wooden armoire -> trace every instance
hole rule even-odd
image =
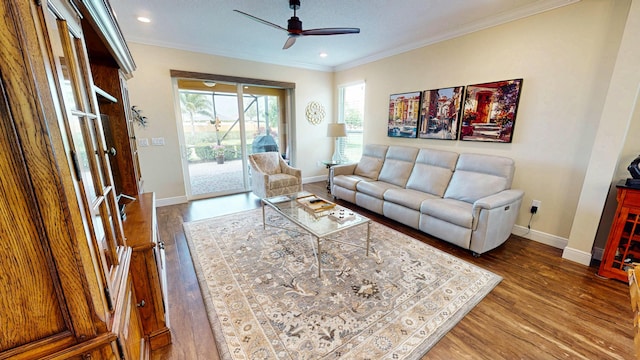
[[[167,313],[166,293],[163,287],[162,245],[155,232],[154,194],[144,194],[131,120],[126,83],[136,67],[107,0],[0,0],[0,96],[0,268],[0,359],[147,359],[152,349],[166,345],[171,341]],[[121,213],[122,202],[121,193],[136,199],[130,213]],[[129,225],[123,215],[135,222]]]

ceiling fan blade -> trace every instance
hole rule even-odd
[[[285,50],[291,47],[296,41],[297,36],[289,36],[283,47],[283,50]]]
[[[265,20],[259,18],[252,15],[239,10],[232,10],[247,17],[248,17],[256,21],[261,23],[284,31],[288,31],[287,29],[283,27]]]
[[[303,30],[300,35],[331,35],[352,34],[356,34],[360,33],[360,28],[319,28],[317,29],[313,29]]]

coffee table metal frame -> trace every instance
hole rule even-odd
[[[350,210],[338,205],[331,209],[316,213],[308,210],[301,204],[296,199],[307,196],[311,196],[314,194],[307,192],[301,192],[293,194],[261,199],[262,206],[263,228],[270,226],[278,228],[283,228],[275,225],[268,224],[266,220],[265,209],[267,206],[297,226],[316,238],[316,257],[318,265],[318,277],[321,277],[321,240],[341,243],[350,246],[362,248],[366,250],[366,256],[369,256],[370,238],[370,230],[371,220],[354,212],[354,218],[341,222],[333,219],[328,216],[329,211]],[[341,241],[329,236],[351,228],[367,224],[366,246],[362,246],[357,244]]]

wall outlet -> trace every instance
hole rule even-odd
[[[148,138],[138,138],[138,145],[141,147],[145,147],[149,146],[149,143]]]
[[[535,214],[539,211],[541,203],[541,201],[537,200],[533,200],[531,204],[530,211],[531,214]]]

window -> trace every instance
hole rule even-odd
[[[339,117],[338,122],[346,124],[347,133],[347,137],[339,139],[339,150],[342,158],[350,162],[358,162],[362,156],[363,146],[364,107],[365,101],[365,82],[360,82],[354,84],[339,86]]]

